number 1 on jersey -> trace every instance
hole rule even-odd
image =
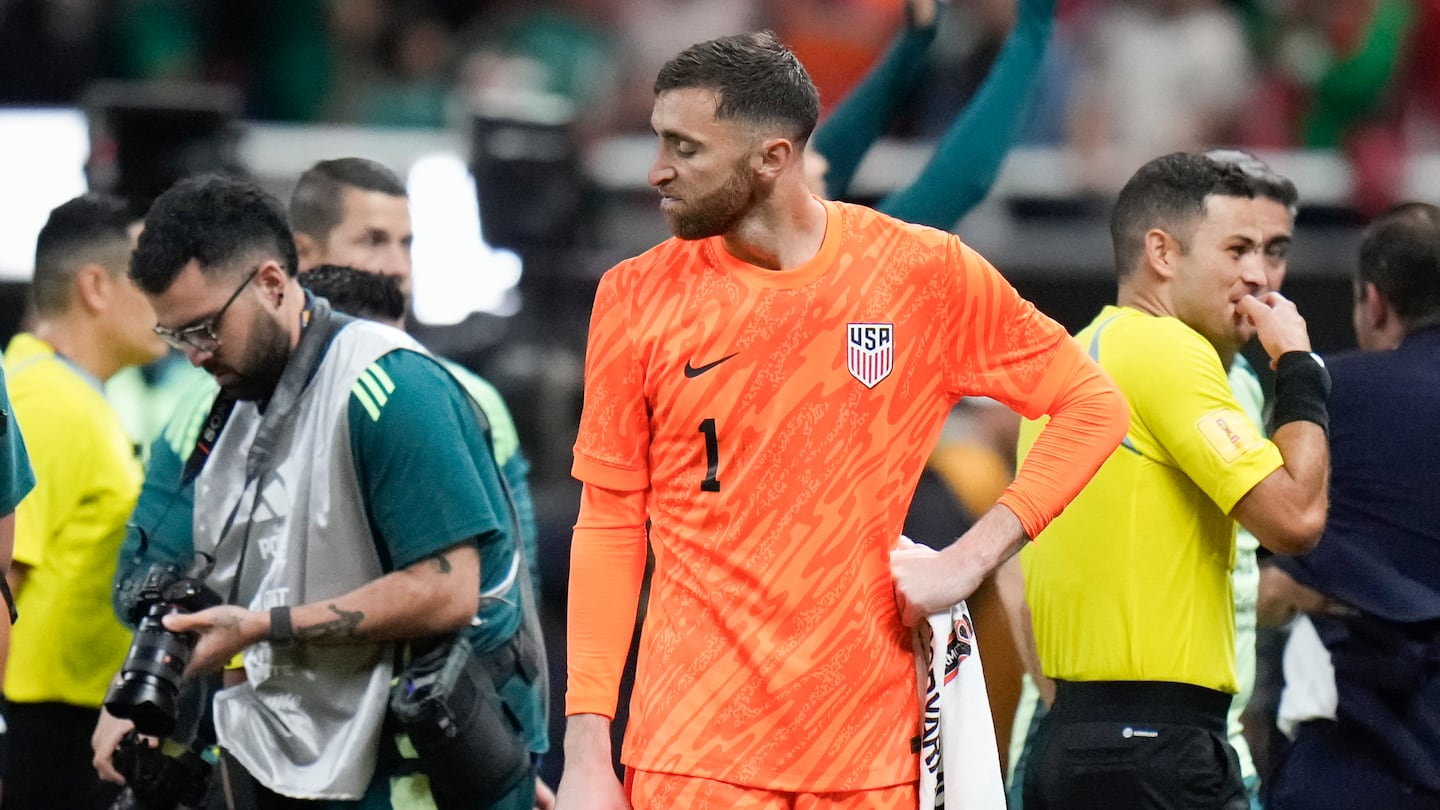
[[[720,483],[717,478],[719,461],[718,454],[718,439],[716,422],[715,418],[707,418],[700,423],[699,430],[705,437],[705,442],[707,465],[707,473],[700,486],[701,490],[705,492],[720,492]]]

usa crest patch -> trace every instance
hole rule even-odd
[[[893,369],[894,353],[894,328],[892,323],[849,323],[848,328],[847,351],[847,366],[852,375],[868,388],[872,388],[889,375]]]

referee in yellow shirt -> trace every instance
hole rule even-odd
[[[10,741],[4,784],[4,810],[85,808],[107,803],[115,791],[102,786],[91,764],[90,739],[109,680],[126,656],[131,636],[111,608],[111,587],[124,530],[141,488],[142,472],[133,444],[103,394],[102,383],[121,368],[157,359],[166,347],[152,331],[156,321],[151,305],[126,274],[137,225],[120,200],[88,194],[55,208],[38,236],[31,297],[36,313],[34,330],[15,335],[4,353],[14,417],[23,433],[35,474],[36,487],[17,509],[11,582],[20,616],[10,636],[4,683]]]
[[[1226,712],[1237,688],[1231,579],[1237,519],[1273,552],[1298,553],[1311,549],[1322,531],[1327,499],[1327,372],[1312,353],[1304,321],[1290,302],[1265,288],[1262,231],[1249,182],[1239,170],[1199,155],[1172,154],[1147,163],[1122,188],[1110,221],[1119,286],[1117,305],[1106,307],[1076,338],[1118,385],[1130,407],[1131,427],[1125,440],[1071,505],[1021,555],[1041,668],[1056,684],[1056,701],[1039,728],[1024,787],[1025,810],[1112,808],[1248,809],[1236,757],[1226,740]],[[1253,327],[1277,369],[1273,442],[1251,421],[1234,398],[1225,373]],[[1027,422],[1021,433],[1021,458],[1040,427]]]

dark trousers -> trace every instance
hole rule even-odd
[[[119,787],[101,781],[93,767],[90,740],[99,715],[98,710],[57,703],[11,703],[7,705],[6,717],[9,727],[8,758],[3,783],[3,810],[91,810],[108,807],[118,794]]]
[[[1316,807],[1331,810],[1440,810],[1440,795],[1426,792],[1406,783],[1374,761],[1365,740],[1344,734],[1334,721],[1312,721],[1300,725],[1292,742],[1281,754],[1274,770],[1266,782],[1265,803],[1267,810],[1311,810]]]
[[[1098,682],[1076,683],[1059,681],[1054,705],[1040,723],[1031,760],[1026,767],[1023,797],[1024,810],[1098,810],[1109,807],[1130,810],[1245,810],[1249,807],[1236,754],[1226,740],[1225,721],[1230,695],[1186,684],[1151,682]]]

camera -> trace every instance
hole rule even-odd
[[[519,719],[506,707],[497,690],[496,676],[505,677],[517,670],[517,646],[512,642],[484,659],[476,656],[467,640],[458,636],[413,659],[397,678],[389,704],[401,730],[408,735],[429,777],[433,799],[439,810],[452,810],[488,806],[515,788],[530,772],[531,759]]]
[[[206,805],[207,792],[210,788],[212,765],[197,752],[187,749],[174,753],[165,751],[173,743],[165,743],[158,747],[149,745],[132,732],[121,739],[112,759],[116,769],[125,777],[126,787],[110,810],[176,810],[180,808],[198,808]]]
[[[133,641],[118,678],[106,698],[105,707],[110,714],[133,721],[138,733],[158,737],[169,736],[176,724],[176,699],[184,672],[197,641],[196,634],[174,632],[164,627],[163,618],[174,613],[193,612],[222,604],[221,596],[172,565],[154,564],[121,596],[122,604],[130,604],[130,618],[137,626]]]

